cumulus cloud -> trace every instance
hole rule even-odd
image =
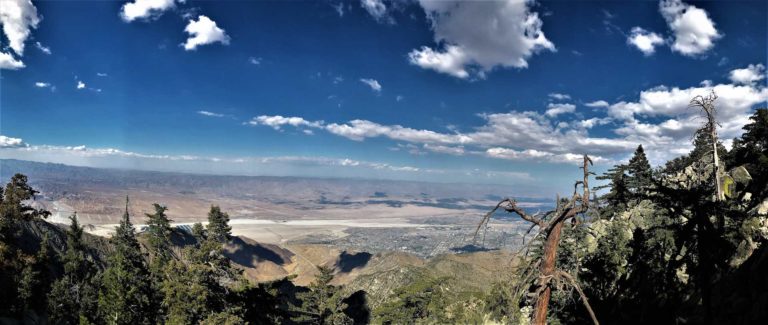
[[[17,70],[25,67],[25,64],[20,60],[15,59],[11,54],[3,52],[0,52],[0,69]]]
[[[765,66],[761,64],[750,64],[745,68],[732,70],[729,75],[729,79],[736,84],[748,85],[764,79],[765,77]]]
[[[106,77],[109,75],[106,73],[97,73],[95,74],[99,77]]]
[[[571,104],[554,103],[550,103],[547,107],[548,108],[545,113],[547,116],[551,117],[555,117],[561,114],[568,113],[573,113],[575,110],[575,105]]]
[[[78,81],[76,85],[76,89],[78,89],[78,90],[86,88],[85,82],[84,84],[82,81]]]
[[[30,0],[4,0],[0,2],[0,22],[3,27],[3,31],[8,41],[8,45],[17,55],[22,56],[25,48],[25,42],[30,35],[32,29],[36,28],[41,19],[37,14],[37,10]]]
[[[0,148],[16,148],[28,146],[19,138],[14,138],[2,135],[0,135]]]
[[[397,125],[386,125],[367,120],[357,119],[342,123],[325,123],[321,121],[309,121],[299,117],[262,116],[252,125],[267,125],[277,129],[284,124],[320,130],[356,141],[379,137],[406,143],[402,148],[416,154],[427,152],[458,155],[479,154],[491,158],[556,162],[577,161],[583,153],[588,153],[596,159],[607,163],[626,159],[640,143],[647,148],[652,164],[660,163],[690,150],[692,133],[703,125],[699,110],[688,106],[693,96],[709,94],[713,90],[718,95],[717,112],[720,123],[719,133],[722,139],[730,139],[740,136],[755,106],[764,104],[768,99],[768,88],[757,83],[741,84],[714,84],[710,82],[690,87],[677,87],[659,86],[641,91],[636,99],[610,103],[601,99],[584,105],[592,107],[606,107],[594,116],[572,120],[562,119],[562,114],[575,112],[575,105],[550,103],[544,113],[528,111],[512,111],[504,113],[481,114],[484,123],[465,132],[453,127],[449,133]],[[611,130],[600,129],[600,137],[589,134],[593,128],[602,125],[612,125]]]
[[[426,69],[431,69],[441,73],[445,73],[458,78],[466,78],[470,75],[465,66],[469,60],[466,54],[461,47],[453,45],[446,45],[442,52],[433,50],[434,49],[424,46],[418,50],[414,50],[408,54],[409,62]]]
[[[183,45],[184,49],[188,51],[192,50],[196,50],[198,46],[210,44],[218,42],[228,46],[230,38],[223,29],[217,26],[216,22],[204,15],[200,15],[197,21],[190,19],[184,31],[190,35],[190,36]]]
[[[627,39],[627,43],[635,47],[642,52],[645,56],[649,56],[655,53],[655,47],[664,44],[663,38],[659,35],[653,32],[646,31],[646,30],[640,27],[633,27]]]
[[[132,2],[128,2],[121,7],[120,17],[127,22],[131,22],[138,19],[153,19],[159,17],[165,11],[174,8],[175,4],[174,0],[135,0]]]
[[[599,118],[595,117],[589,119],[578,121],[578,125],[583,128],[590,129],[598,125],[604,125],[609,123],[613,120],[612,119],[607,117],[605,118]]]
[[[659,10],[666,21],[673,35],[673,42],[671,46],[672,50],[688,56],[694,56],[702,54],[711,49],[714,45],[714,41],[722,37],[715,27],[715,25],[708,15],[706,11],[695,6],[684,3],[680,0],[662,0],[659,5]]]
[[[613,104],[608,109],[609,115],[617,118],[632,119],[637,115],[654,117],[661,116],[676,116],[699,112],[689,107],[690,100],[697,95],[706,95],[713,91],[718,95],[717,104],[721,120],[725,120],[734,117],[735,115],[747,113],[754,105],[765,101],[768,91],[765,87],[756,87],[748,85],[719,84],[717,85],[703,85],[686,88],[659,86],[641,92],[637,102],[621,102]]]
[[[392,23],[393,21],[387,12],[387,6],[385,5],[383,0],[360,0],[360,4],[363,9],[367,11],[370,15],[380,22],[384,22],[384,21]],[[340,16],[343,16],[343,11],[339,10],[340,6],[337,10]]]
[[[364,78],[359,80],[361,81],[361,82],[367,85],[373,90],[377,92],[379,92],[382,90],[382,86],[381,85],[377,80],[373,79],[368,79]]]
[[[51,84],[46,82],[35,82],[35,87],[40,88],[47,88],[51,86]]]
[[[38,16],[36,7],[32,4],[31,0],[4,0],[0,2],[0,24],[2,27],[10,48],[11,52],[4,52],[0,51],[0,69],[16,70],[26,67],[20,58],[24,55],[25,43],[31,33],[31,29],[37,28],[41,18]]]
[[[543,23],[536,13],[529,10],[530,1],[522,0],[463,2],[420,0],[420,4],[429,18],[437,47],[433,48],[426,46],[411,51],[408,55],[410,63],[426,69],[430,69],[462,79],[475,75],[482,78],[488,72],[497,67],[527,68],[530,56],[544,50],[555,51],[555,45],[547,39],[541,29]]]
[[[454,135],[444,134],[428,130],[422,130],[414,129],[397,125],[385,125],[365,120],[358,119],[342,124],[330,123],[324,128],[330,133],[348,138],[357,141],[361,141],[367,138],[381,137],[383,136],[395,140],[411,142],[424,143],[456,144],[462,142],[460,135]]]
[[[282,126],[289,125],[294,127],[298,127],[300,126],[317,128],[322,126],[323,122],[319,121],[312,122],[300,117],[284,117],[279,115],[273,116],[269,116],[263,115],[254,118],[246,123],[249,125],[255,126],[262,125],[271,127],[276,130],[280,130]]]
[[[608,114],[624,121],[622,125],[613,131],[628,140],[640,143],[653,150],[651,160],[657,162],[663,161],[690,150],[692,146],[690,140],[694,131],[702,126],[701,112],[695,108],[689,107],[690,99],[698,95],[706,95],[713,91],[717,94],[717,118],[720,123],[718,132],[721,139],[727,140],[740,136],[743,131],[742,127],[749,122],[753,106],[764,105],[768,97],[768,89],[754,85],[716,84],[685,88],[673,87],[657,87],[641,92],[638,101],[616,103],[610,106]]]
[[[385,125],[366,120],[353,120],[346,123],[336,123],[326,124],[321,121],[312,122],[296,117],[293,123],[285,122],[282,116],[270,117],[280,121],[279,125],[311,125],[315,128],[324,130],[332,134],[344,137],[354,141],[363,141],[368,138],[384,137],[393,140],[422,145],[422,149],[433,152],[458,155],[466,153],[466,146],[485,148],[500,146],[513,146],[527,148],[534,148],[539,151],[560,154],[576,152],[589,152],[594,154],[623,152],[632,150],[637,145],[620,139],[592,138],[574,129],[566,130],[557,126],[544,115],[534,112],[514,112],[480,115],[486,121],[485,125],[476,128],[473,132],[448,134],[424,129],[416,129],[398,125]],[[271,125],[261,122],[253,125]],[[269,117],[262,117],[266,121]]]

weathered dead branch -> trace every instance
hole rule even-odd
[[[588,156],[584,154],[581,168],[583,172],[583,179],[575,182],[573,195],[567,200],[561,200],[558,195],[555,209],[546,213],[530,215],[517,205],[516,201],[510,197],[501,201],[490,211],[483,216],[474,234],[475,241],[482,226],[487,225],[494,213],[501,207],[507,212],[516,214],[526,221],[530,222],[531,226],[525,234],[526,236],[537,226],[539,230],[534,239],[540,236],[544,236],[543,256],[523,270],[522,275],[515,292],[521,292],[522,286],[533,281],[534,277],[536,289],[531,292],[536,298],[533,319],[533,324],[545,324],[549,301],[551,296],[553,278],[563,278],[577,290],[594,323],[598,324],[597,319],[583,292],[573,277],[563,271],[556,269],[556,255],[563,226],[566,220],[576,220],[578,216],[588,211],[590,201],[589,176],[595,174],[589,171],[592,161]],[[525,242],[521,249],[530,248],[533,238],[526,246]],[[538,276],[533,276],[537,273],[535,268],[538,268]],[[583,190],[579,193],[579,188]]]

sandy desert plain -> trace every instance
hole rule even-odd
[[[492,185],[467,185],[371,180],[274,177],[219,176],[89,168],[11,160],[2,160],[2,176],[15,172],[26,173],[34,187],[40,191],[36,204],[52,212],[49,222],[66,224],[74,212],[89,233],[109,237],[124,212],[126,195],[130,198],[128,209],[138,230],[143,231],[146,213],[152,212],[154,202],[166,206],[167,214],[175,226],[187,231],[194,222],[205,222],[210,205],[218,205],[230,215],[234,235],[246,237],[259,242],[283,245],[300,244],[322,244],[361,251],[377,252],[394,250],[408,252],[425,258],[471,246],[478,221],[500,198],[496,193],[503,193],[504,187]],[[526,225],[518,220],[498,218],[492,221],[487,229],[482,229],[479,244],[486,248],[514,247],[521,239]],[[534,210],[547,204],[546,199],[528,199],[520,203]]]

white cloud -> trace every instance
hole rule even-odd
[[[532,149],[524,150],[520,151],[512,149],[497,147],[486,149],[486,156],[494,158],[510,160],[528,160],[545,161],[557,163],[568,162],[579,162],[583,161],[583,154],[566,153],[562,154],[554,154],[550,152],[545,152]],[[606,161],[603,157],[590,155],[590,158],[595,162]]]
[[[308,121],[302,118],[260,117],[264,122],[251,124],[258,125],[268,125],[277,129],[284,124],[320,130],[356,141],[380,137],[407,143],[395,149],[403,149],[416,154],[422,154],[426,151],[454,155],[478,154],[493,158],[552,162],[575,161],[580,159],[582,153],[587,153],[606,163],[626,159],[640,143],[646,148],[652,163],[657,164],[691,150],[691,135],[703,125],[699,110],[689,107],[690,100],[697,95],[705,95],[714,90],[719,97],[716,103],[718,120],[721,125],[718,131],[722,139],[731,139],[738,136],[743,132],[742,128],[749,120],[753,107],[765,104],[768,99],[768,88],[757,83],[744,84],[714,84],[710,83],[685,88],[660,86],[641,91],[638,98],[610,104],[602,99],[585,105],[592,107],[604,107],[608,109],[596,111],[598,115],[585,119],[577,115],[579,119],[570,120],[558,118],[563,114],[576,111],[573,104],[549,104],[547,112],[516,111],[479,115],[485,122],[466,133],[455,127],[450,128],[451,133],[438,132],[426,129],[416,129],[398,125],[384,125],[368,120],[358,119],[343,123],[329,123]],[[611,129],[601,129],[600,133],[607,136],[594,136],[590,134],[592,128],[601,125],[611,125]]]
[[[51,84],[46,82],[35,82],[35,87],[40,88],[47,88],[51,86]]]
[[[541,29],[542,23],[537,13],[529,11],[529,1],[520,0],[463,2],[420,0],[420,4],[430,20],[438,48],[423,47],[411,51],[408,56],[411,63],[426,69],[431,69],[460,78],[466,78],[473,74],[481,78],[495,67],[505,67],[524,68],[528,66],[528,59],[535,53],[545,50],[555,51],[555,46],[545,36]]]
[[[578,121],[578,125],[583,128],[590,129],[598,125],[604,125],[609,123],[613,120],[610,118],[600,118],[594,117],[596,118],[592,118],[585,120]]]
[[[174,0],[135,0],[132,2],[128,2],[121,7],[120,17],[127,22],[131,22],[138,19],[151,19],[159,17],[165,11],[174,8],[175,4]]]
[[[254,65],[260,65],[262,61],[262,58],[258,57],[249,57],[248,62]]]
[[[37,14],[37,10],[30,0],[4,0],[0,2],[0,25],[2,25],[3,31],[11,51],[7,52],[0,52],[0,69],[17,70],[25,67],[25,64],[20,60],[24,53],[25,43],[31,33],[31,29],[36,28],[41,19]]]
[[[761,64],[751,64],[747,67],[742,69],[737,69],[730,71],[729,78],[733,83],[747,85],[752,84],[765,78],[765,66]]]
[[[458,78],[465,78],[469,77],[469,72],[464,68],[468,61],[466,54],[461,47],[448,44],[443,52],[436,51],[431,48],[424,46],[419,50],[413,50],[408,55],[410,63],[426,69],[431,69],[439,72],[448,74]]]
[[[3,31],[8,41],[8,45],[17,55],[22,56],[25,48],[25,42],[31,33],[31,29],[36,28],[41,19],[37,14],[37,10],[30,0],[4,0],[0,2],[0,25],[2,23]]]
[[[635,115],[646,116],[676,116],[694,113],[699,114],[696,110],[689,107],[690,100],[697,95],[707,95],[713,89],[718,96],[717,104],[720,120],[726,120],[740,114],[748,112],[754,105],[765,101],[768,96],[768,90],[763,87],[759,88],[747,85],[719,84],[712,86],[701,86],[685,88],[659,86],[641,92],[638,102],[621,102],[611,105],[608,110],[610,115],[617,118],[632,119]]]
[[[673,34],[674,40],[672,46],[672,50],[688,56],[694,56],[702,54],[711,49],[714,45],[714,41],[723,36],[716,30],[714,22],[710,19],[706,11],[695,6],[683,3],[681,0],[662,0],[659,5],[659,9]]]
[[[319,121],[314,122],[308,121],[300,117],[284,117],[279,115],[273,116],[269,116],[263,115],[254,118],[250,121],[246,123],[253,126],[263,125],[271,127],[276,130],[280,130],[282,126],[289,125],[296,127],[300,126],[317,128],[322,126],[323,122]]]
[[[230,41],[230,37],[225,32],[225,31],[217,26],[216,22],[204,15],[200,15],[197,21],[190,19],[189,22],[184,31],[190,35],[190,36],[183,45],[184,49],[188,51],[194,50],[199,46],[219,42],[225,45],[228,45]]]
[[[342,136],[355,141],[361,141],[367,138],[379,137],[383,136],[394,140],[421,143],[461,144],[463,136],[457,135],[444,134],[428,130],[421,130],[409,128],[398,125],[383,125],[373,122],[365,120],[353,120],[344,124],[331,123],[325,126],[326,131],[336,135]]]
[[[48,55],[52,54],[52,52],[49,47],[42,45],[39,41],[34,43],[36,48],[39,50],[43,53]]]
[[[15,138],[9,137],[2,135],[0,135],[0,148],[16,148],[28,146],[19,138]]]
[[[364,78],[359,80],[361,81],[361,82],[367,85],[373,90],[377,92],[379,92],[382,90],[382,86],[381,85],[377,80],[373,79],[368,79]]]
[[[86,88],[85,82],[84,84],[82,81],[78,81],[76,87],[77,90]]]
[[[598,100],[588,103],[586,103],[585,106],[590,107],[608,107],[609,105],[609,103],[607,101],[603,100]]]
[[[664,44],[663,38],[659,35],[653,32],[646,31],[645,29],[638,27],[633,27],[631,32],[627,39],[627,43],[634,46],[642,52],[645,56],[649,56],[655,53],[655,47]]]
[[[548,103],[547,109],[545,114],[550,117],[555,117],[561,114],[568,113],[573,113],[575,110],[575,105],[571,104],[554,103],[550,103],[549,105]]]
[[[434,145],[427,143],[423,145],[424,150],[433,151],[431,152],[446,154],[460,156],[465,154],[465,150],[463,146],[454,146]]]
[[[15,59],[10,53],[0,52],[0,69],[17,70],[25,67],[25,64],[20,60]]]
[[[571,98],[571,96],[567,94],[557,93],[552,93],[548,94],[548,96],[549,98],[557,100],[570,100]]]
[[[201,110],[197,112],[197,113],[204,116],[215,117],[223,117],[226,115],[222,114],[213,112],[202,110]]]
[[[106,73],[98,73],[97,71],[96,75],[99,77],[106,77],[109,75]]]
[[[395,99],[396,99],[397,102],[399,102],[405,99],[405,97],[401,95],[397,95]]]
[[[366,120],[353,120],[346,123],[337,123],[325,124],[321,121],[311,122],[299,117],[294,117],[294,123],[289,123],[281,116],[263,117],[259,120],[273,119],[281,122],[267,123],[263,122],[251,123],[253,125],[281,125],[291,124],[295,126],[305,125],[356,141],[363,141],[368,138],[385,137],[392,140],[425,145],[423,149],[437,152],[457,154],[467,146],[480,147],[504,146],[528,148],[556,153],[581,152],[588,152],[596,154],[624,152],[633,149],[638,144],[626,142],[622,139],[592,138],[583,133],[584,128],[574,129],[553,126],[553,122],[549,120],[543,115],[533,112],[518,112],[514,112],[483,115],[481,117],[486,120],[486,124],[476,128],[473,132],[448,134],[422,129],[415,129],[397,125],[384,125]]]
[[[360,0],[360,4],[362,8],[366,10],[370,15],[380,22],[385,21],[393,23],[393,20],[388,16],[387,12],[387,8],[383,1],[384,0]],[[341,11],[337,8],[340,16],[343,16],[343,11]]]

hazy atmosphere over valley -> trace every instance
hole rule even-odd
[[[278,1],[110,0],[104,1],[0,0],[0,269],[0,324],[417,324],[724,323],[768,322],[768,313],[756,307],[768,301],[767,261],[768,225],[768,1],[730,1],[362,0]]]

